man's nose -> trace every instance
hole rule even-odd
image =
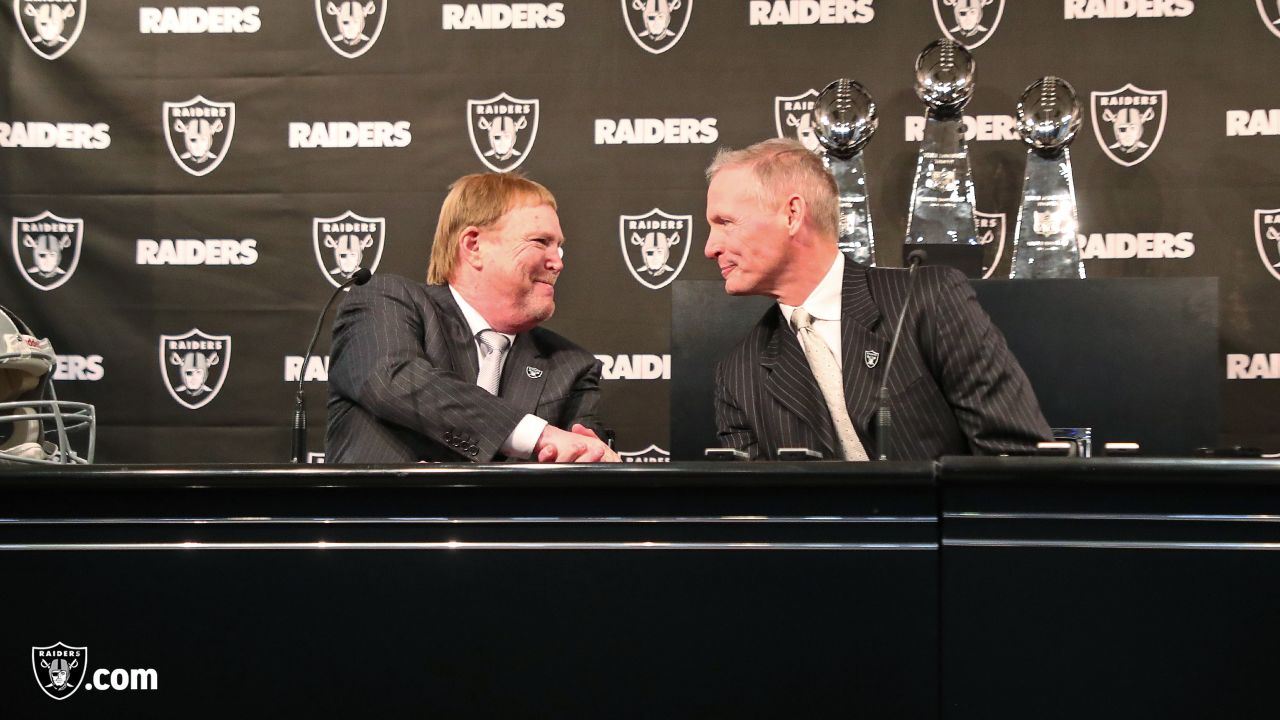
[[[547,269],[557,273],[561,272],[564,268],[563,251],[563,247],[557,246],[548,249],[546,265]]]
[[[718,240],[714,231],[709,233],[704,249],[704,257],[715,260],[722,251]]]

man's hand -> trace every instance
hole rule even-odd
[[[619,455],[600,439],[593,430],[581,424],[574,424],[569,432],[592,439],[605,447],[605,454],[598,460],[601,462],[621,462]]]
[[[550,424],[545,428],[535,445],[535,456],[538,462],[548,463],[555,462],[563,463],[572,462],[620,462],[619,456],[599,439],[594,432],[580,424],[575,424],[569,433]]]

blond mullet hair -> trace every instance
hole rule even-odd
[[[510,210],[516,207],[546,205],[556,210],[556,199],[546,187],[517,173],[478,173],[464,176],[452,183],[448,194],[443,202],[434,236],[427,278],[428,284],[445,285],[452,279],[458,263],[458,247],[461,234],[469,226],[484,228],[496,222]]]

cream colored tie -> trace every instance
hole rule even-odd
[[[851,421],[844,398],[841,371],[829,347],[813,329],[811,315],[802,308],[797,308],[792,312],[791,320],[807,359],[817,381],[833,421],[835,431],[845,460],[866,461],[868,457]]]
[[[498,395],[503,359],[510,343],[509,338],[499,332],[487,329],[480,332],[478,338],[482,357],[479,366],[477,384],[493,395]]]

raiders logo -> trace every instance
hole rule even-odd
[[[799,95],[789,97],[775,96],[774,111],[777,137],[798,139],[810,152],[821,152],[821,146],[814,132],[812,112],[818,95],[817,89],[811,89]]]
[[[231,351],[231,339],[229,335],[216,336],[207,334],[197,329],[193,329],[182,335],[161,335],[159,341],[160,371],[166,388],[175,401],[189,409],[198,409],[208,404],[218,394],[228,376]]]
[[[1005,213],[986,213],[975,210],[975,221],[978,239],[983,248],[983,279],[990,279],[995,272],[1002,258],[1005,247],[1006,237],[1007,217]]]
[[[180,168],[195,176],[205,176],[220,165],[229,149],[233,138],[235,122],[235,103],[213,102],[199,95],[190,100],[180,103],[165,102],[163,108],[164,135],[171,155]]]
[[[933,0],[934,13],[939,26],[946,36],[969,49],[975,48],[986,42],[994,33],[1002,17],[1005,0]]]
[[[33,286],[44,291],[52,290],[66,283],[74,273],[79,261],[83,235],[83,220],[78,218],[63,218],[47,211],[33,217],[13,217],[11,238],[13,254],[19,270],[26,281]]]
[[[1255,237],[1259,254],[1264,266],[1273,277],[1280,281],[1280,208],[1269,210],[1255,210]]]
[[[1145,160],[1155,149],[1161,139],[1167,114],[1167,91],[1147,91],[1130,84],[1116,90],[1091,93],[1091,106],[1095,135],[1100,145],[1109,158],[1122,166],[1131,167]]]
[[[45,694],[56,700],[66,699],[75,693],[83,681],[87,668],[87,647],[73,647],[60,642],[50,646],[32,646],[31,651],[32,667],[37,683]]]
[[[384,217],[368,218],[349,211],[341,215],[328,218],[313,218],[313,247],[318,265],[328,281],[336,288],[348,279],[362,266],[373,272],[377,269],[384,247],[386,221]]]
[[[687,260],[691,244],[692,215],[676,216],[655,208],[643,215],[622,215],[619,219],[620,242],[624,261],[634,278],[646,287],[656,290],[668,285],[679,275]]]
[[[387,9],[387,0],[315,0],[316,13],[321,33],[332,50],[342,56],[350,59],[361,56],[373,46],[382,31]]]
[[[468,128],[473,148],[482,162],[494,172],[506,172],[514,169],[524,162],[536,139],[539,116],[539,99],[523,100],[512,97],[505,92],[485,100],[467,100]]]
[[[1266,27],[1274,34],[1280,37],[1280,3],[1275,2],[1275,0],[1256,0],[1257,7],[1260,15]]]
[[[665,52],[678,43],[688,26],[692,11],[693,0],[621,0],[623,13],[628,31],[636,43],[647,52],[658,54]]]
[[[57,59],[67,52],[75,43],[83,29],[88,0],[13,0],[16,24],[28,46],[38,55],[49,60]]]
[[[670,453],[659,447],[654,444],[652,444],[643,450],[631,452],[617,452],[623,463],[670,463]]]

